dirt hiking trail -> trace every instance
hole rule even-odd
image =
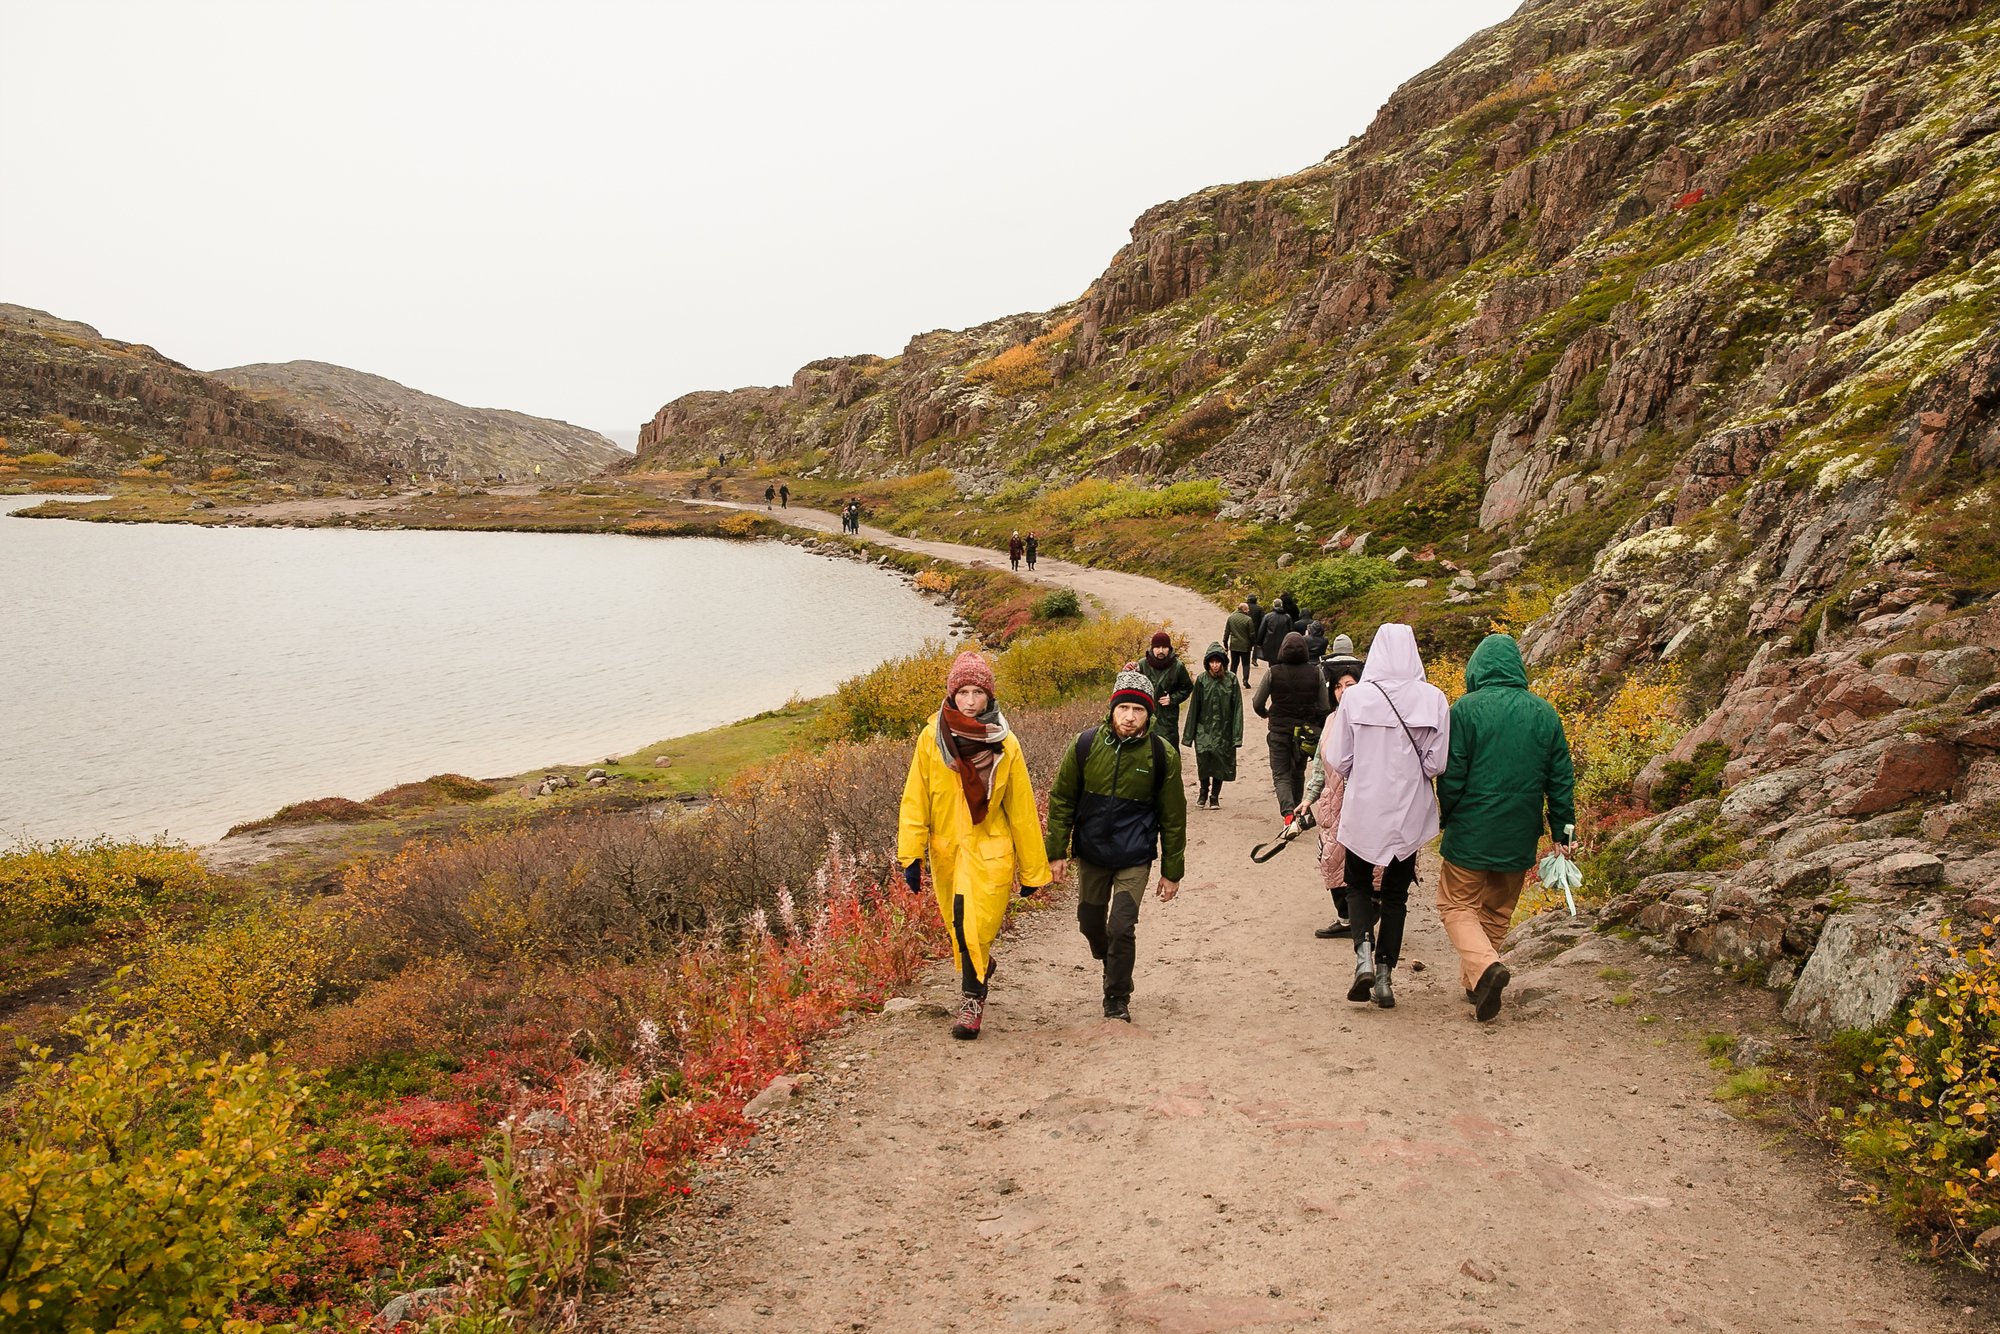
[[[1228,613],[1200,594],[1142,576],[1092,567],[1042,556],[1033,572],[1024,563],[1017,573],[1024,580],[1050,587],[1074,587],[1080,595],[1095,597],[1111,615],[1133,614],[1147,620],[1173,620],[1176,629],[1187,631],[1191,654],[1198,656],[1212,640],[1219,639]],[[972,545],[908,538],[863,524],[858,536],[879,546],[926,555],[965,565],[976,563],[997,567],[1008,564],[1006,553]],[[839,517],[830,512],[793,505],[769,510],[770,515],[794,526],[832,533],[841,532]],[[767,512],[759,503],[684,498],[683,503],[744,510],[759,513]]]
[[[1250,714],[1238,774],[1218,810],[1191,810],[1187,877],[1174,903],[1149,896],[1141,917],[1132,1024],[1101,1019],[1100,974],[1074,924],[1073,895],[1016,917],[1001,941],[983,1036],[971,1043],[947,1035],[956,979],[949,962],[930,970],[898,1012],[858,1017],[815,1049],[811,1085],[763,1121],[755,1139],[711,1163],[689,1210],[664,1221],[630,1253],[629,1287],[591,1311],[592,1327],[612,1331],[1158,1331],[1562,1331],[1971,1330],[1991,1327],[1973,1281],[1906,1261],[1896,1237],[1842,1197],[1840,1168],[1818,1146],[1726,1111],[1697,1037],[1706,1028],[1777,1031],[1775,993],[1733,985],[1700,964],[1599,937],[1518,978],[1498,1019],[1475,1024],[1435,910],[1436,856],[1423,856],[1394,1010],[1347,1003],[1352,945],[1312,936],[1332,916],[1308,837],[1259,868],[1247,854],[1276,824],[1261,727]],[[1223,615],[1192,592],[1046,560],[1037,574],[1098,593],[1110,611],[1172,617],[1205,644]],[[865,532],[874,541],[964,560],[994,553]],[[1151,585],[1142,600],[1118,596],[1126,582]]]

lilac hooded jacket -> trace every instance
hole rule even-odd
[[[1383,865],[1413,854],[1439,832],[1439,807],[1428,780],[1443,772],[1448,759],[1450,720],[1447,697],[1427,682],[1411,626],[1393,623],[1381,625],[1372,643],[1360,681],[1348,689],[1335,716],[1331,767],[1347,781],[1339,819],[1338,842],[1373,865]]]

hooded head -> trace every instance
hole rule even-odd
[[[1445,726],[1449,705],[1442,691],[1429,684],[1411,626],[1388,622],[1377,629],[1358,685],[1347,692],[1340,705],[1343,711],[1353,710],[1356,723],[1394,727],[1405,724],[1412,728]]]
[[[1296,631],[1289,631],[1280,642],[1279,662],[1289,664],[1301,664],[1308,661],[1304,636]]]
[[[1203,665],[1205,670],[1217,664],[1227,671],[1229,656],[1220,642],[1212,642],[1205,653],[1203,659]]]
[[[1465,671],[1466,689],[1470,692],[1493,686],[1526,688],[1528,681],[1518,644],[1510,635],[1492,634],[1481,641],[1469,659]]]
[[[945,686],[945,697],[949,700],[964,686],[976,686],[984,690],[991,702],[995,695],[995,679],[991,666],[983,656],[976,651],[966,650],[957,656],[948,670]]]

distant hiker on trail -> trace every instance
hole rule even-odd
[[[1162,862],[1157,894],[1163,903],[1174,898],[1185,870],[1186,808],[1178,748],[1156,734],[1150,721],[1155,699],[1151,682],[1141,673],[1126,671],[1117,675],[1105,722],[1082,732],[1068,748],[1049,795],[1046,849],[1052,875],[1062,877],[1072,852],[1079,865],[1078,923],[1095,959],[1103,960],[1103,1017],[1129,1021],[1138,914],[1155,855]]]
[[[1347,781],[1329,767],[1333,718],[1329,717],[1309,766],[1303,796],[1298,809],[1301,814],[1309,807],[1314,811],[1320,842],[1320,864],[1323,882],[1333,900],[1337,916],[1329,926],[1315,930],[1315,937],[1326,940],[1350,935],[1350,925],[1346,897],[1346,851],[1336,835]],[[1358,681],[1363,665],[1358,661],[1343,662],[1327,672],[1337,711],[1344,692]],[[1381,873],[1378,867],[1373,881],[1379,889]]]
[[[764,494],[767,510],[771,509],[776,498],[776,488],[768,483]]]
[[[1193,683],[1185,666],[1176,656],[1170,635],[1164,629],[1152,635],[1148,652],[1135,666],[1153,684],[1155,696],[1155,713],[1159,723],[1158,732],[1171,743],[1178,745],[1180,706],[1192,691]]]
[[[788,484],[780,484],[778,490],[780,501],[780,507],[788,509],[789,499],[789,489]]]
[[[1018,573],[1025,550],[1025,545],[1017,529],[1010,538],[1008,545],[1008,551],[1011,568]]]
[[[1266,611],[1260,607],[1257,597],[1254,593],[1248,596],[1245,608],[1253,627],[1250,660],[1253,664],[1259,660],[1262,640],[1262,626]],[[1247,673],[1244,677],[1244,683],[1247,688],[1251,684]]]
[[[1282,601],[1277,601],[1262,619],[1259,632],[1259,646],[1266,665],[1276,665],[1285,637],[1295,630],[1292,619],[1285,609]],[[1301,650],[1303,653],[1303,638],[1301,634]]]
[[[915,745],[901,802],[898,831],[898,856],[909,891],[920,894],[922,861],[928,852],[937,904],[952,941],[961,977],[962,1002],[951,1032],[958,1039],[978,1038],[993,967],[990,948],[1002,925],[1017,872],[1026,896],[1050,882],[1033,789],[1021,747],[995,703],[993,670],[981,654],[968,650],[957,656],[947,673],[945,701]]]
[[[1267,744],[1270,770],[1281,817],[1294,811],[1303,793],[1306,765],[1318,741],[1318,730],[1332,709],[1326,683],[1317,666],[1306,661],[1303,636],[1294,632],[1286,635],[1270,666],[1253,694],[1252,707],[1259,716],[1267,719]]]
[[[1223,783],[1236,780],[1236,754],[1243,741],[1243,704],[1238,680],[1228,668],[1228,654],[1219,643],[1212,643],[1204,657],[1202,674],[1195,677],[1187,704],[1188,710],[1181,741],[1195,750],[1199,783],[1197,807],[1219,808],[1219,796]]]
[[[1031,531],[1026,537],[1024,545],[1027,568],[1031,572],[1035,569],[1039,543],[1037,535]]]
[[[1249,612],[1249,603],[1239,603],[1237,609],[1227,618],[1222,641],[1229,654],[1228,670],[1239,678],[1243,688],[1250,688],[1249,668],[1255,640],[1256,624]]]
[[[1321,623],[1316,620],[1309,620],[1304,631],[1308,660],[1317,663],[1327,651],[1327,640]]]
[[[1347,675],[1358,681],[1363,667],[1362,661],[1356,656],[1351,638],[1344,634],[1334,637],[1319,665],[1331,688],[1339,676]]]
[[[1506,634],[1492,634],[1476,647],[1465,668],[1466,693],[1450,706],[1449,754],[1437,789],[1443,833],[1438,905],[1441,922],[1460,956],[1462,981],[1479,1021],[1489,1021],[1498,1011],[1511,975],[1497,957],[1529,867],[1534,863],[1544,820],[1560,852],[1567,856],[1574,841],[1574,782],[1572,760],[1561,718],[1553,706],[1530,690],[1517,642]]]
[[[1333,721],[1332,770],[1348,780],[1336,836],[1346,850],[1345,892],[1356,956],[1356,972],[1346,998],[1391,1009],[1395,1004],[1391,976],[1399,957],[1418,850],[1439,832],[1439,806],[1430,781],[1445,768],[1451,721],[1445,694],[1427,681],[1413,631],[1410,626],[1391,622],[1378,628],[1359,683],[1347,692]],[[1373,872],[1384,868],[1378,890]]]

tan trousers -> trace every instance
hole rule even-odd
[[[1474,989],[1487,967],[1498,961],[1500,945],[1522,892],[1526,869],[1515,871],[1472,870],[1444,861],[1439,881],[1437,910],[1445,930],[1460,957],[1463,987]]]

